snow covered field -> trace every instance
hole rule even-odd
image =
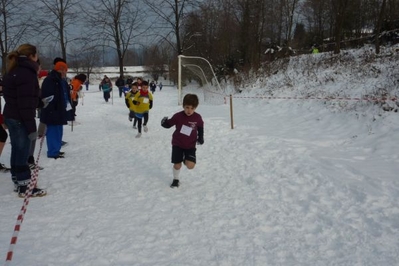
[[[290,100],[234,99],[234,129],[230,129],[229,106],[200,104],[198,110],[205,122],[205,144],[197,147],[197,167],[193,170],[181,169],[181,188],[171,189],[172,167],[170,161],[172,129],[164,129],[159,125],[163,116],[170,116],[183,108],[177,105],[177,93],[174,87],[166,87],[154,93],[154,108],[150,111],[149,132],[136,139],[136,132],[127,118],[128,110],[115,91],[113,102],[105,103],[97,85],[93,84],[77,108],[77,120],[80,124],[73,127],[65,126],[64,134],[66,158],[54,160],[46,157],[45,143],[38,163],[46,169],[39,172],[39,186],[48,190],[48,196],[30,200],[10,265],[29,266],[68,266],[195,265],[241,266],[246,265],[326,265],[391,266],[399,264],[399,141],[399,114],[394,112],[384,112],[373,107],[359,115],[354,112],[330,111],[318,100]],[[0,260],[5,261],[15,223],[23,202],[14,192],[9,174],[0,173]],[[7,143],[0,162],[9,164],[10,143]]]

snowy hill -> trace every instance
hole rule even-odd
[[[240,89],[245,94],[263,96],[286,97],[296,97],[300,99],[319,98],[326,99],[326,105],[330,108],[342,110],[358,110],[363,108],[367,100],[371,101],[391,109],[397,110],[399,105],[399,72],[398,68],[399,60],[399,45],[389,47],[382,47],[379,55],[375,55],[373,47],[365,47],[354,50],[344,50],[338,55],[326,53],[296,56],[266,64],[258,73],[246,77]],[[384,98],[395,99],[394,101],[383,101]],[[343,97],[341,102],[331,100]],[[356,100],[363,99],[363,101]]]

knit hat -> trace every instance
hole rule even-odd
[[[62,62],[66,63],[65,59],[58,57],[56,57],[53,61],[53,65],[57,64],[56,63],[61,61]]]
[[[57,62],[54,66],[54,70],[58,71],[63,70],[67,71],[68,69],[67,64],[61,61]]]
[[[75,76],[75,79],[77,79],[83,83],[83,81],[84,83],[87,77],[85,74],[79,74]]]

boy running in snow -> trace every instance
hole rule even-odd
[[[148,90],[148,83],[147,81],[143,81],[141,85],[141,88],[138,93],[135,94],[133,101],[132,101],[135,106],[134,113],[135,111],[135,116],[137,119],[138,135],[137,133],[136,138],[140,138],[141,136],[141,130],[143,124],[144,132],[148,132],[148,129],[147,125],[149,118],[149,111],[152,107],[153,103],[153,98],[152,94]],[[143,117],[144,118],[144,122],[142,122]]]
[[[110,97],[110,93],[112,90],[112,88],[113,86],[111,81],[106,75],[100,84],[103,91],[103,96],[105,101],[108,102],[108,101]]]
[[[133,100],[135,96],[138,92],[139,91],[138,89],[137,82],[135,82],[131,84],[131,90],[126,93],[125,97],[125,101],[126,105],[129,109],[129,113],[128,117],[129,121],[132,121],[134,118],[133,127],[135,129],[137,129],[136,125],[137,123],[137,118],[135,117],[135,113],[136,105],[133,104]]]
[[[164,117],[161,122],[162,127],[169,128],[175,125],[175,130],[172,136],[172,152],[171,161],[173,164],[173,181],[171,185],[172,188],[179,187],[179,178],[180,170],[182,166],[182,161],[188,169],[194,169],[196,162],[196,143],[202,145],[204,142],[204,123],[200,114],[196,113],[195,111],[198,106],[199,102],[197,95],[193,94],[187,94],[183,99],[183,110],[173,115],[171,119]]]

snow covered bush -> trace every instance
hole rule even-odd
[[[372,46],[366,46],[359,49],[343,50],[338,55],[331,53],[308,54],[284,58],[266,63],[256,72],[249,72],[245,74],[237,73],[235,86],[237,91],[265,96],[286,97],[306,97],[323,98],[325,105],[333,109],[354,110],[375,104],[386,111],[397,111],[399,103],[397,99],[399,95],[399,52],[398,46],[386,47],[381,47],[381,53],[376,55]],[[337,98],[345,98],[339,104]]]

